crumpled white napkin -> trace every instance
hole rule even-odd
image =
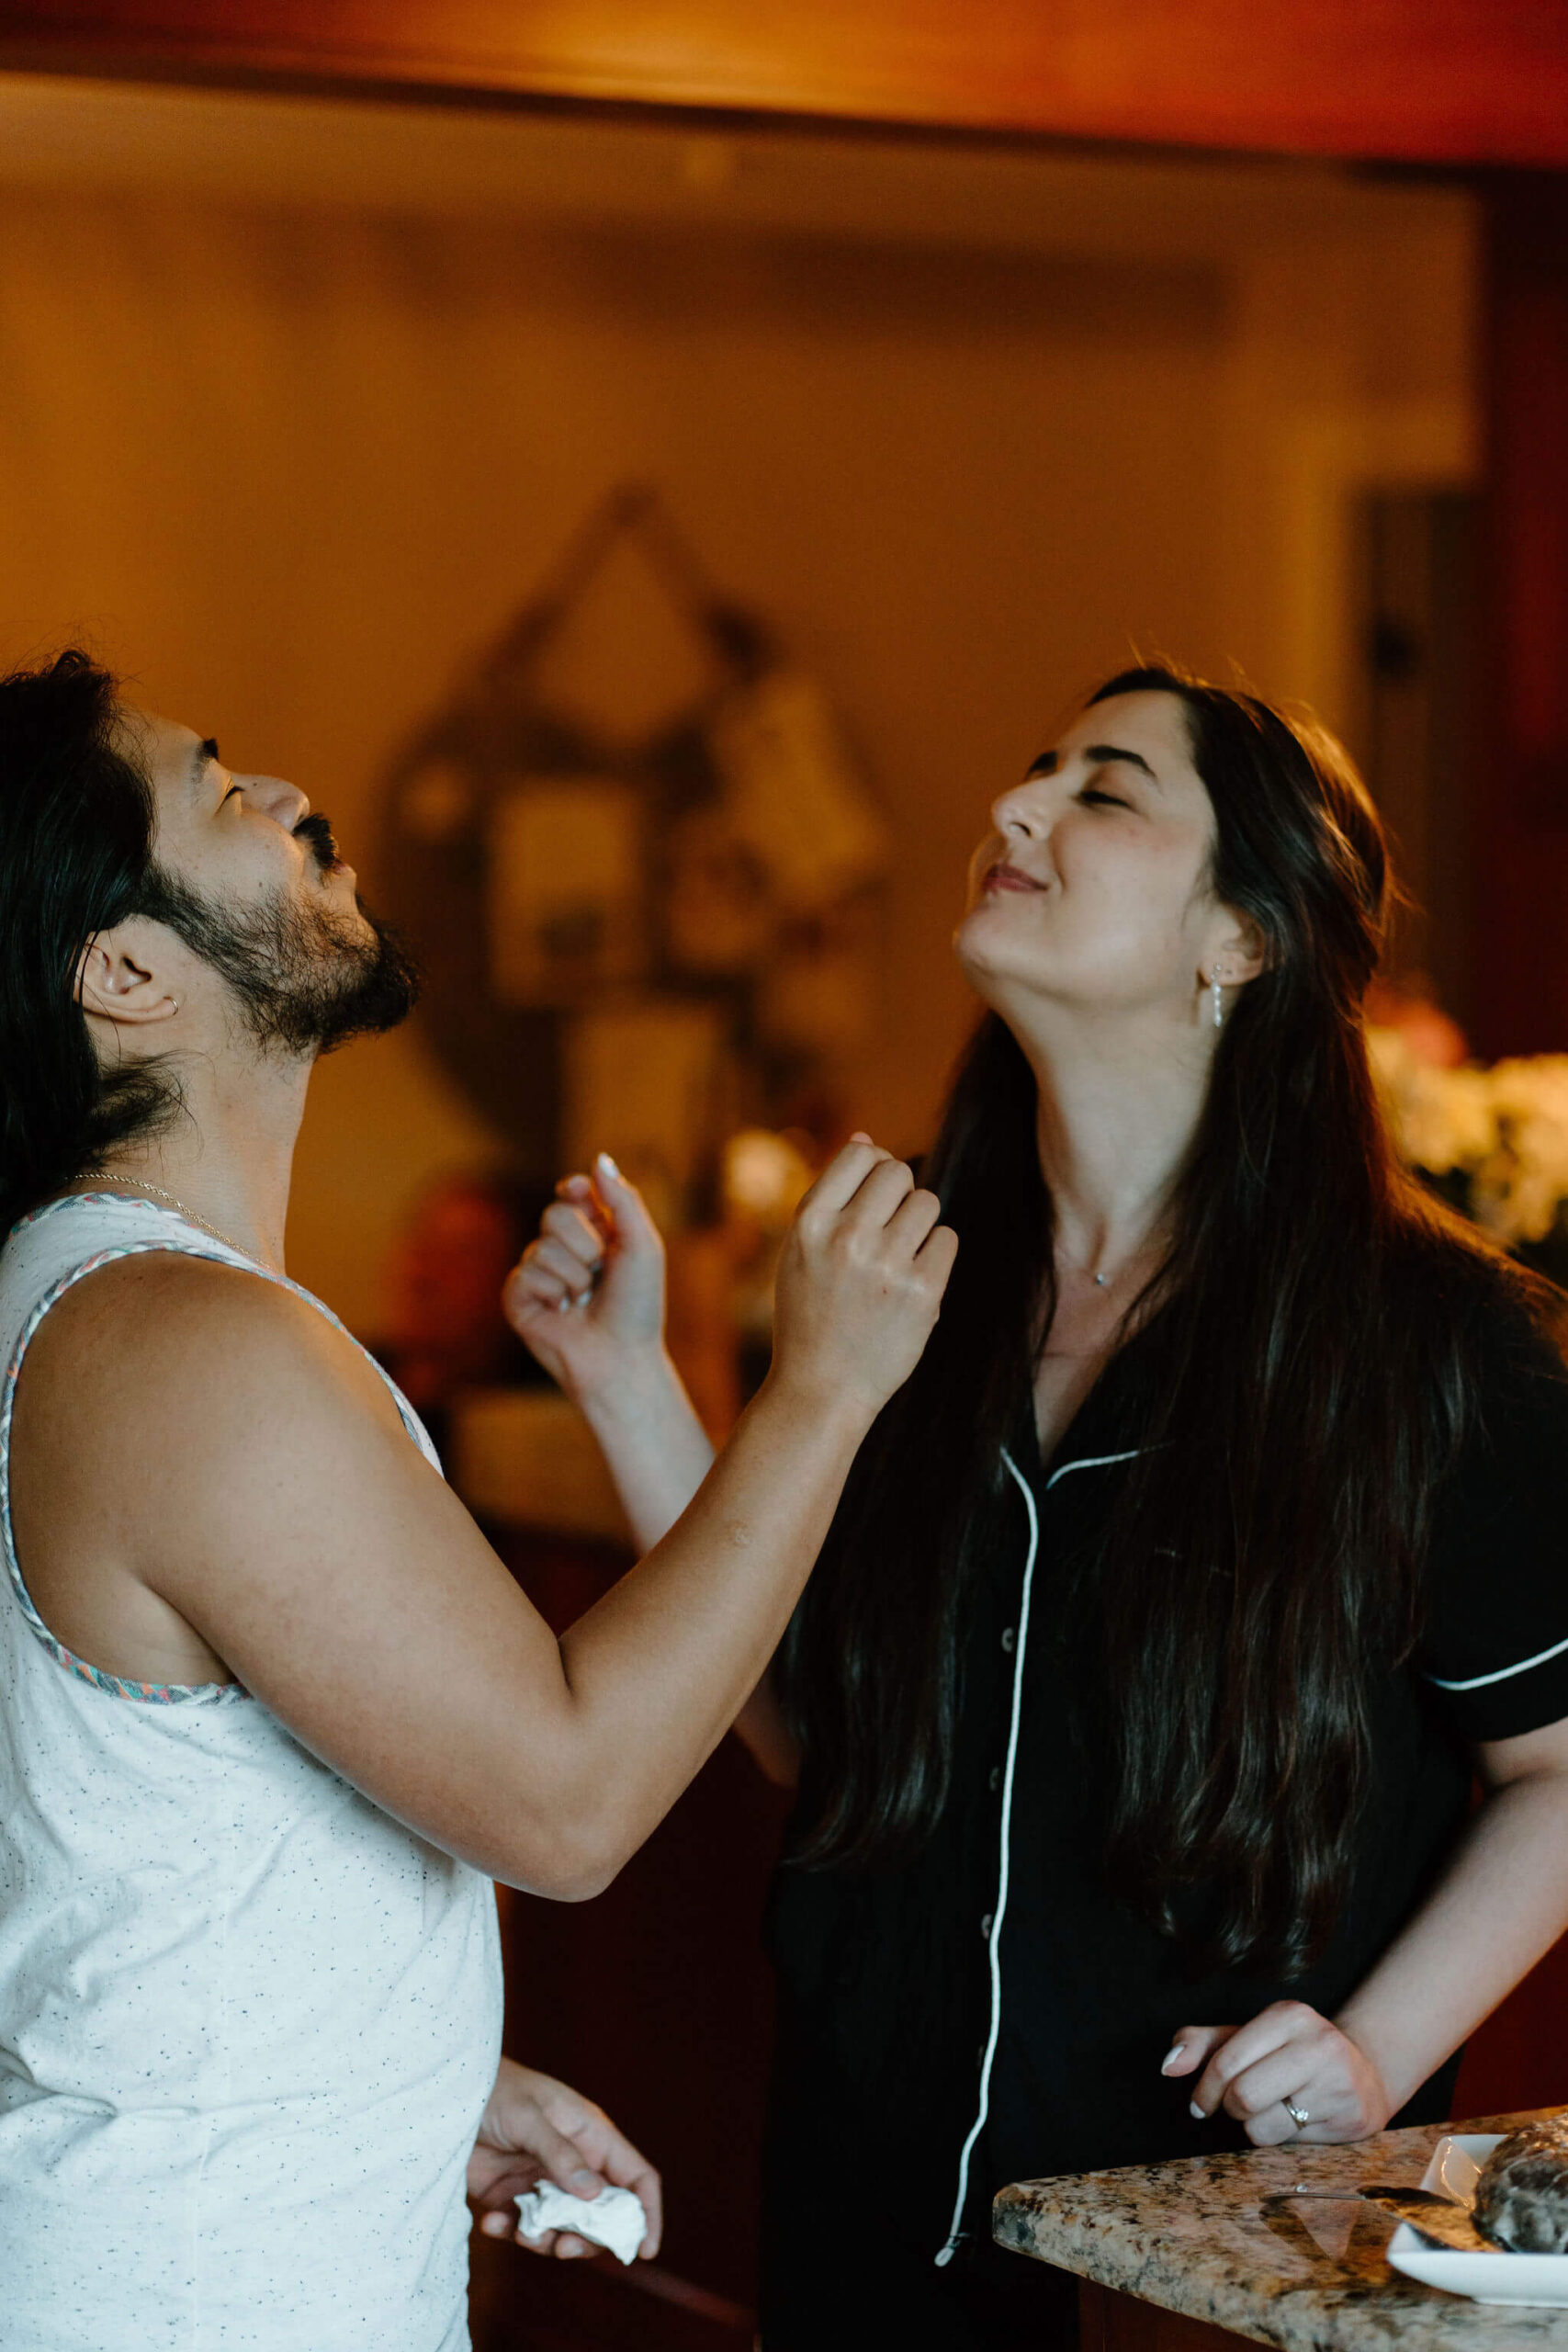
[[[641,2200],[631,2189],[607,2186],[594,2199],[579,2199],[544,2179],[535,2189],[516,2196],[521,2234],[534,2240],[551,2231],[566,2231],[610,2249],[623,2264],[629,2264],[635,2257],[647,2232],[647,2216]]]

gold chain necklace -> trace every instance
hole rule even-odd
[[[250,1258],[254,1253],[247,1250],[207,1219],[192,1210],[170,1192],[148,1181],[121,1175],[101,1169],[84,1170],[83,1182],[105,1182],[130,1187],[138,1193],[151,1196],[167,1204],[185,1219],[206,1232],[243,1257]]]

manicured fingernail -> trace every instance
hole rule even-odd
[[[1207,2120],[1205,2110],[1195,2101],[1190,2101],[1190,2112],[1194,2120]]]
[[[481,2233],[489,2236],[495,2237],[509,2234],[513,2224],[502,2211],[485,2214],[480,2222]]]
[[[613,1182],[622,1182],[621,1173],[615,1161],[607,1152],[601,1151],[597,1156],[596,1166],[598,1172]]]
[[[581,2192],[592,2197],[598,2195],[603,2185],[598,2176],[588,2169],[581,2169],[572,2175],[573,2185]]]
[[[1183,2055],[1185,2046],[1179,2041],[1173,2045],[1161,2064],[1161,2074],[1168,2074],[1174,2063]]]

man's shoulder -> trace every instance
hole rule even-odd
[[[339,1396],[346,1406],[375,1394],[380,1385],[348,1335],[306,1295],[261,1272],[178,1250],[155,1250],[112,1260],[70,1286],[44,1317],[29,1347],[27,1382],[40,1406],[55,1396],[97,1398],[96,1419],[137,1424],[171,1412],[187,1432],[222,1424],[233,1409],[288,1400],[320,1412]]]
[[[166,1328],[185,1342],[199,1341],[204,1334],[243,1331],[258,1339],[269,1332],[284,1333],[325,1320],[302,1294],[260,1272],[184,1250],[157,1248],[112,1258],[73,1281],[54,1304],[39,1330],[83,1347],[130,1339],[143,1344]]]

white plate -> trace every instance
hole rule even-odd
[[[1568,2307],[1568,2255],[1521,2254],[1507,2252],[1469,2254],[1433,2247],[1408,2224],[1402,2222],[1388,2243],[1387,2256],[1393,2267],[1423,2283],[1483,2302]],[[1499,2143],[1501,2134],[1447,2135],[1438,2142],[1420,2185],[1470,2205],[1482,2165]]]

